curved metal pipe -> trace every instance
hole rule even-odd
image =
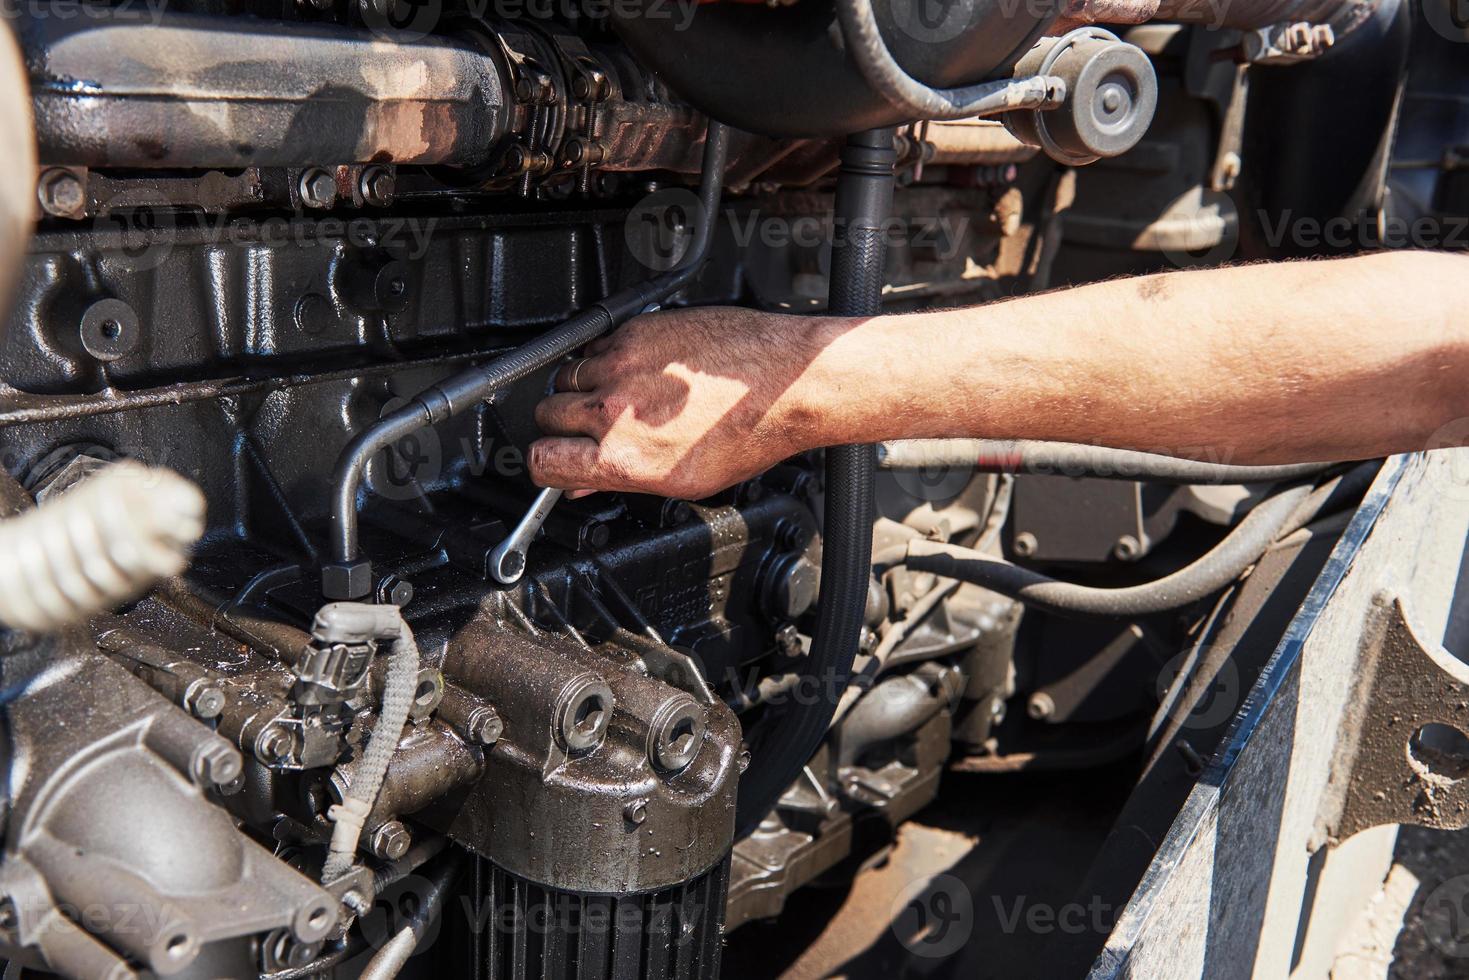
[[[706,133],[699,195],[703,213],[694,242],[678,267],[615,293],[534,340],[483,365],[464,370],[416,395],[410,404],[386,416],[357,435],[340,455],[333,475],[332,508],[332,563],[323,569],[323,595],[333,599],[360,599],[371,591],[371,565],[361,559],[356,504],[365,470],[371,458],[408,434],[450,418],[481,403],[494,392],[541,369],[647,308],[664,300],[693,279],[707,253],[717,218],[728,151],[729,129],[711,119]]]
[[[1064,100],[1067,85],[1059,77],[1039,76],[993,80],[953,89],[936,89],[909,75],[892,55],[882,35],[870,0],[836,0],[836,9],[847,51],[873,89],[913,119],[947,120],[994,115],[1011,110],[1052,108]]]
[[[1295,519],[1312,493],[1311,485],[1301,485],[1281,492],[1255,507],[1238,526],[1201,558],[1168,576],[1139,585],[1120,588],[1095,588],[1057,580],[1039,573],[963,547],[921,539],[909,543],[905,563],[908,568],[975,584],[1017,599],[1032,607],[1061,615],[1125,617],[1145,615],[1183,606],[1221,589],[1254,563],[1276,539],[1300,526]]]

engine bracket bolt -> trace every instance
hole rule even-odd
[[[474,742],[488,747],[497,743],[504,733],[504,722],[494,707],[484,706],[475,708],[470,714],[466,723],[467,734]]]
[[[381,825],[373,832],[369,846],[374,856],[382,860],[397,860],[406,854],[412,841],[411,834],[402,821],[390,820]]]
[[[315,209],[329,209],[335,205],[337,197],[336,179],[325,169],[318,167],[311,167],[302,172],[299,182],[299,194],[304,207]]]
[[[1012,548],[1015,554],[1022,557],[1028,557],[1036,553],[1038,546],[1038,540],[1032,532],[1020,532],[1013,537]]]
[[[81,180],[73,172],[63,169],[51,169],[43,174],[38,185],[38,199],[41,206],[48,214],[60,217],[80,217],[84,213],[86,205],[86,192]]]

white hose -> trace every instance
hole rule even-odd
[[[205,528],[205,499],[197,486],[172,471],[124,461],[109,465],[45,504],[0,523],[0,625],[35,632],[55,631],[141,595],[154,581],[180,573],[188,564],[190,548]]]
[[[390,762],[406,725],[418,684],[419,652],[412,632],[396,607],[349,603],[333,603],[318,613],[318,627],[325,612],[351,613],[354,609],[377,615],[392,615],[397,619],[390,630],[374,630],[375,635],[390,642],[391,646],[379,714],[360,761],[353,773],[346,796],[341,803],[331,807],[328,813],[334,824],[328,855],[323,868],[322,881],[328,884],[347,872],[353,864],[365,823],[374,806]]]

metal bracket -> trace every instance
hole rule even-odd
[[[1324,820],[1316,839],[1335,844],[1371,827],[1390,824],[1411,824],[1440,829],[1459,829],[1469,826],[1469,725],[1469,666],[1436,644],[1424,645],[1411,626],[1403,599],[1389,593],[1378,594],[1364,624],[1356,693],[1343,722],[1338,752],[1323,805]]]

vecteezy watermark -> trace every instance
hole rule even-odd
[[[1425,898],[1421,906],[1420,914],[1425,935],[1435,948],[1446,955],[1455,958],[1469,958],[1469,875],[1458,875],[1442,881]]]
[[[703,204],[692,190],[677,188],[662,188],[644,197],[630,209],[624,224],[624,238],[630,253],[646,268],[659,273],[677,267],[689,253],[690,248],[704,233],[707,218]],[[829,214],[785,214],[765,212],[758,208],[745,211],[730,208],[722,213],[736,247],[743,250],[757,244],[767,249],[835,247],[845,240]],[[940,262],[959,257],[970,229],[970,217],[962,214],[942,214],[930,216],[896,216],[886,219],[877,230],[885,246],[922,248]]]
[[[1461,43],[1469,42],[1469,0],[1423,0],[1418,5],[1426,22],[1435,33],[1450,41]]]
[[[1181,730],[1214,729],[1232,718],[1242,702],[1243,686],[1237,661],[1231,656],[1217,657],[1215,649],[1207,645],[1199,645],[1180,652],[1164,664],[1157,677],[1156,694],[1159,703]]]
[[[1388,214],[1363,215],[1355,219],[1340,216],[1324,220],[1308,216],[1298,216],[1288,208],[1276,215],[1261,209],[1258,215],[1266,244],[1273,250],[1287,244],[1306,249],[1323,248],[1397,249],[1404,248],[1440,249],[1469,249],[1469,216],[1419,216],[1412,219]]]
[[[68,21],[82,19],[122,23],[144,23],[156,25],[160,23],[167,8],[169,0],[69,0],[0,0],[0,19],[32,21],[51,20]]]
[[[942,958],[953,954],[968,942],[974,930],[974,910],[971,894],[963,882],[953,875],[941,874],[932,878],[915,880],[896,895],[891,906],[891,928],[901,944],[914,955],[927,958]]]
[[[674,32],[684,32],[691,26],[699,5],[698,0],[493,0],[465,0],[464,4],[456,4],[456,11],[475,21],[499,18],[560,22],[589,20],[595,22],[636,20],[669,21]],[[364,0],[362,8],[364,25],[379,38],[399,43],[414,43],[436,30],[444,14],[443,0]]]
[[[332,247],[339,241],[360,249],[380,247],[400,250],[409,261],[421,258],[427,253],[439,219],[407,217],[337,217],[330,214],[304,221],[277,215],[258,219],[222,214],[180,215],[147,190],[127,190],[108,201],[93,218],[93,230],[109,260],[126,271],[141,272],[158,268],[178,245],[284,248]]]
[[[972,939],[979,915],[992,916],[995,929],[1004,936],[1024,932],[1036,935],[1108,935],[1115,923],[1119,908],[1095,895],[1088,900],[1057,903],[1035,900],[1026,894],[974,896],[967,885],[953,874],[946,873],[914,880],[896,894],[891,906],[891,928],[898,941],[914,955],[927,958],[946,958],[964,947]]]
[[[1155,244],[1174,266],[1183,269],[1220,264],[1233,258],[1240,244],[1239,211],[1232,198],[1222,192],[1206,191],[1195,210],[1185,215],[1168,217],[1165,221],[1159,221],[1154,232]]]

